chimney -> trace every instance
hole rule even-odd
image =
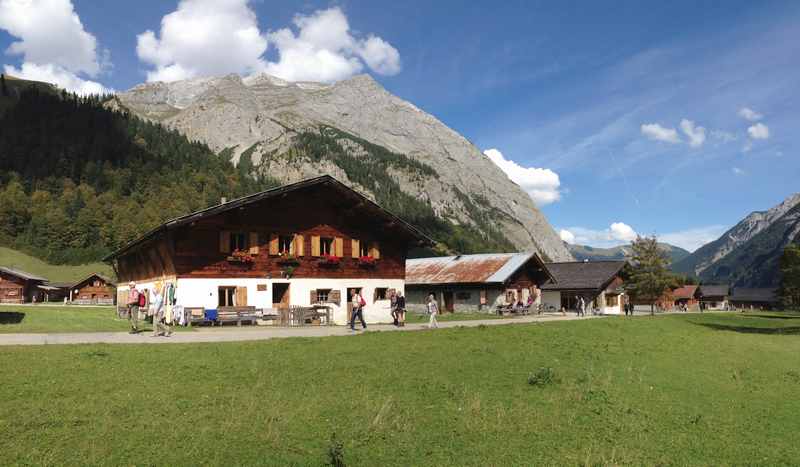
[[[225,204],[227,202],[227,198],[225,197],[221,197],[220,202],[220,204]]]

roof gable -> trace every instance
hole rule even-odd
[[[83,284],[93,279],[94,278],[98,278],[104,281],[107,285],[112,286],[116,285],[114,281],[107,277],[98,273],[94,273],[68,287],[73,288],[77,288]]]
[[[604,288],[616,277],[625,265],[625,261],[591,261],[587,262],[576,262],[546,263],[546,267],[555,279],[555,282],[550,282],[541,287],[545,290],[596,290]]]
[[[39,281],[43,282],[47,280],[46,279],[20,270],[7,267],[0,266],[0,271],[4,272],[7,274],[12,275],[26,280]]]
[[[674,299],[690,299],[694,298],[698,288],[698,286],[694,285],[686,285],[676,289],[672,292]]]

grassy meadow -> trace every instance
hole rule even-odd
[[[795,464],[800,456],[797,434],[800,430],[800,314],[692,314],[453,329],[402,333],[369,332],[355,336],[220,344],[147,346],[127,345],[85,345],[0,348],[3,383],[0,387],[0,448],[5,464],[284,465],[323,465],[334,457],[349,465],[670,465]],[[529,375],[551,367],[554,379],[544,384],[529,385]]]
[[[112,268],[107,264],[98,262],[81,265],[52,265],[42,260],[13,249],[5,247],[0,247],[0,266],[4,266],[20,270],[43,277],[52,282],[60,282],[73,283],[83,279],[94,273],[99,273],[111,278],[115,277]]]

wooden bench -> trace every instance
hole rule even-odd
[[[194,324],[202,324],[208,322],[205,318],[205,312],[204,308],[200,307],[185,307],[184,311],[188,317],[187,322],[190,327]]]
[[[221,325],[228,323],[235,323],[239,326],[241,326],[243,322],[248,322],[251,324],[256,324],[258,317],[256,313],[256,308],[253,306],[235,306],[231,307],[218,307],[217,323]]]

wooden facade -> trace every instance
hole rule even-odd
[[[37,287],[45,283],[45,279],[41,278],[19,271],[4,267],[0,269],[0,303],[24,303],[32,301],[38,290]]]
[[[116,303],[116,285],[109,279],[98,274],[92,274],[92,275],[80,281],[72,286],[69,291],[71,303],[79,304],[112,305]]]

